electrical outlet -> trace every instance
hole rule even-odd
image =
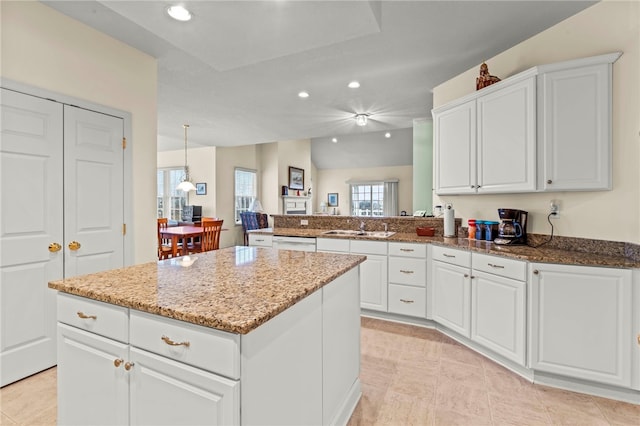
[[[308,225],[308,220],[306,219],[301,219],[301,226],[305,226]]]
[[[553,199],[550,203],[549,208],[549,214],[551,214],[550,218],[559,218],[559,213],[560,211],[558,202],[554,200]]]

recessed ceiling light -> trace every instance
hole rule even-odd
[[[337,138],[334,137],[334,139],[333,137],[331,141],[334,143],[337,143],[338,142]]]
[[[385,132],[385,138],[389,138],[391,137],[391,133],[387,132],[386,134]]]
[[[351,81],[348,85],[348,87],[353,89],[358,88],[360,87],[360,83],[357,81]]]
[[[167,13],[174,19],[180,21],[187,21],[191,20],[192,16],[189,10],[182,6],[176,5],[177,6],[172,6],[167,9]]]
[[[298,96],[301,98],[307,98],[309,97],[309,93],[305,91],[302,91],[298,93]]]

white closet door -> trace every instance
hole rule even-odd
[[[66,244],[65,277],[69,277],[122,267],[124,266],[123,209],[123,119],[71,106],[64,105],[64,129],[65,137],[64,166],[65,187],[64,192],[65,214],[65,240]],[[70,246],[75,241],[81,246],[75,250]]]
[[[55,291],[48,289],[48,281],[62,279],[64,250],[50,252],[49,245],[53,243],[63,245],[63,125],[63,108],[61,104],[1,88],[0,191],[0,338],[0,387],[57,364],[56,363],[55,326]]]

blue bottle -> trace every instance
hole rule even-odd
[[[483,240],[484,226],[485,221],[480,220],[476,220],[476,240]]]

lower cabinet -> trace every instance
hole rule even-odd
[[[367,260],[360,265],[360,287],[361,307],[367,309],[386,312],[388,311],[388,283],[387,272],[388,268],[387,247],[387,242],[356,240],[350,241],[350,253],[355,254],[367,255]]]
[[[635,342],[632,327],[632,271],[619,269],[532,263],[530,267],[530,325],[531,369],[602,383],[626,387],[631,387],[632,346]]]
[[[248,233],[248,245],[251,246],[268,247],[272,247],[273,243],[273,236],[264,234],[252,233]]]
[[[422,318],[426,318],[426,297],[427,249],[426,244],[389,242],[388,275],[388,312]]]
[[[469,268],[446,263],[439,261],[432,262],[433,312],[433,320],[468,338],[470,337],[471,329],[471,281]]]

